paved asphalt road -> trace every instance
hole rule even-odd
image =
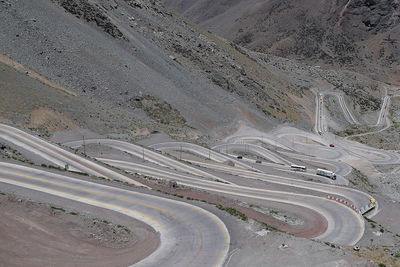
[[[71,168],[69,169],[78,171],[100,177],[113,180],[115,179],[133,184],[139,186],[145,186],[121,174],[111,170],[99,164],[77,155],[32,135],[13,127],[4,124],[0,124],[0,138],[13,144],[21,148],[29,151],[63,168],[67,163]]]
[[[225,172],[237,175],[245,179],[257,179],[287,186],[285,190],[274,190],[260,189],[218,182],[214,180],[225,181],[221,177],[217,176],[167,157],[159,153],[135,145],[120,141],[107,139],[92,139],[85,142],[109,146],[132,154],[141,158],[144,150],[146,160],[178,170],[180,174],[174,172],[169,173],[159,168],[151,168],[130,163],[120,162],[106,162],[133,172],[140,172],[154,177],[178,180],[180,184],[212,192],[251,199],[257,199],[295,205],[312,210],[324,217],[328,223],[328,228],[326,232],[315,238],[330,242],[348,245],[353,245],[362,237],[364,230],[364,222],[362,217],[354,210],[338,202],[328,199],[326,195],[337,195],[351,201],[358,206],[363,206],[369,201],[370,195],[353,189],[292,179],[282,176],[270,175],[247,170],[243,168],[235,168],[227,166]],[[17,145],[34,152],[34,148],[40,151],[38,155],[57,160],[61,157],[71,157],[75,166],[85,168],[89,165],[97,164],[77,156],[43,140],[8,126],[0,125],[1,137],[10,142],[17,139]],[[82,140],[66,144],[75,147],[82,145]],[[308,193],[294,193],[292,188],[304,189]],[[29,175],[34,175],[34,171],[30,170]],[[158,208],[158,204],[148,204]],[[78,188],[84,187],[79,183]],[[253,146],[258,149],[262,147]],[[205,177],[212,180],[204,179]]]
[[[85,140],[85,144],[99,144],[111,147],[115,149],[123,151],[148,161],[159,165],[164,166],[184,172],[206,178],[214,180],[221,180],[225,182],[230,183],[222,179],[221,178],[201,170],[195,168],[179,161],[168,157],[161,154],[140,146],[133,144],[116,140],[106,139],[88,139],[90,140]],[[74,148],[79,147],[83,145],[83,140],[68,142],[63,145],[68,146]]]
[[[237,166],[242,167],[246,169],[255,170],[255,168],[250,165],[237,160],[235,157],[231,157],[221,153],[216,152],[212,149],[206,148],[195,144],[183,142],[168,142],[164,143],[160,143],[149,146],[156,150],[162,151],[166,150],[171,149],[182,151],[187,151],[209,159],[217,162],[224,163],[228,161],[233,162]]]
[[[286,164],[290,165],[291,163],[290,161],[285,159],[278,155],[260,146],[255,145],[251,144],[247,144],[229,143],[231,144],[226,144],[214,146],[213,149],[219,151],[223,153],[228,153],[231,151],[235,151],[254,154],[269,160],[274,163],[281,164]]]
[[[169,149],[176,150],[188,151],[201,157],[210,159],[214,161],[223,163],[229,160],[233,162],[235,166],[239,166],[249,170],[253,170],[261,173],[265,170],[264,165],[270,167],[269,169],[279,170],[279,171],[293,174],[293,170],[290,169],[290,166],[284,165],[280,165],[285,163],[290,165],[291,162],[271,151],[258,145],[238,144],[217,145],[211,150],[194,144],[182,142],[169,142],[167,143],[161,143],[150,146],[156,150],[164,151]],[[227,149],[230,145],[234,148],[229,150],[248,152],[261,156],[268,159],[276,159],[277,164],[271,163],[264,163],[252,165],[249,163],[255,160],[245,158],[244,156],[242,160],[237,160],[235,155],[228,156]],[[303,172],[302,175],[313,179],[322,180],[331,184],[348,185],[349,181],[337,172],[338,176],[335,181],[329,178],[316,175],[316,170],[310,170],[307,172]],[[221,166],[185,159],[186,161],[209,168],[213,169],[217,168],[221,169]],[[346,175],[352,171],[347,164],[342,164],[335,162],[334,164],[330,163],[324,163],[325,165],[329,165],[334,170],[340,170],[336,165],[341,165],[339,166],[350,170]],[[292,155],[298,156],[299,159],[302,159],[303,155],[293,154]],[[227,154],[225,154],[215,151],[216,149]],[[248,161],[248,164],[242,161]],[[309,173],[311,171],[314,173]]]
[[[288,186],[288,190],[293,187],[308,189],[329,194],[341,196],[353,202],[358,207],[365,206],[370,200],[371,196],[363,192],[349,188],[330,185],[306,181],[286,177],[281,175],[282,176],[264,174],[227,166],[225,167],[219,167],[214,165],[213,169],[224,168],[229,173],[252,179],[264,180],[273,183],[282,184]],[[124,148],[129,146],[130,144],[125,142],[108,139],[92,139],[93,143],[105,145],[111,145],[116,143],[120,146],[112,146],[115,148]],[[179,175],[175,174],[177,179],[198,180],[195,176],[185,174]],[[143,173],[140,168],[142,168],[140,164],[135,164],[136,168],[135,172]],[[153,152],[155,155],[154,162],[158,161],[157,157],[166,157],[157,153]],[[75,146],[82,142],[68,143]],[[225,180],[217,176],[216,180],[223,181]],[[176,143],[179,148],[183,143]],[[218,151],[213,153],[217,155]],[[168,146],[171,147],[172,143]]]
[[[354,245],[362,237],[364,229],[364,224],[363,219],[358,213],[344,205],[335,201],[330,200],[326,197],[315,196],[311,194],[304,194],[288,192],[253,188],[249,187],[225,184],[217,182],[201,180],[200,179],[177,176],[177,175],[159,171],[157,168],[147,167],[140,164],[126,162],[122,161],[102,159],[106,162],[120,168],[133,172],[140,172],[149,176],[176,180],[181,185],[227,195],[243,197],[250,199],[256,199],[281,203],[290,204],[310,209],[318,213],[328,221],[328,230],[322,235],[315,238],[334,243],[349,245]]]
[[[390,96],[386,95],[383,100],[383,101],[379,115],[377,121],[376,126],[382,126],[384,123],[389,110],[390,102]]]
[[[311,209],[318,212],[319,214],[327,219],[329,226],[329,231],[323,235],[323,239],[330,242],[344,244],[353,244],[361,238],[364,228],[362,220],[356,212],[349,212],[346,206],[319,196],[295,194],[290,192],[290,187],[294,187],[322,192],[326,194],[341,196],[351,201],[356,205],[360,207],[368,203],[370,196],[362,192],[348,188],[336,187],[328,187],[328,185],[303,181],[297,181],[293,179],[281,179],[283,177],[261,174],[237,168],[234,174],[238,174],[242,177],[250,179],[264,179],[270,182],[288,185],[288,192],[257,189],[224,184],[217,182],[209,181],[185,174],[179,174],[163,171],[156,168],[143,166],[141,164],[102,159],[107,163],[131,172],[143,174],[158,178],[171,179],[177,180],[180,184],[196,188],[214,192],[243,197],[260,199],[282,203],[292,204]],[[112,144],[114,140],[99,140],[93,140],[93,143],[108,145]],[[120,145],[113,148],[124,148],[129,146],[129,144],[124,145],[122,141],[115,141]],[[340,221],[345,217],[346,223]],[[153,153],[157,156],[162,156],[158,153]],[[75,146],[79,143],[72,143]],[[153,161],[158,161],[155,157]],[[352,229],[347,231],[346,229]]]
[[[141,221],[151,226],[160,233],[161,245],[154,253],[134,266],[222,266],[229,249],[230,236],[223,222],[213,214],[203,209],[186,203],[141,193],[134,192],[80,180],[35,169],[8,163],[0,163],[0,182],[19,186],[73,200],[115,211],[125,214]]]
[[[344,96],[343,94],[337,94],[337,93],[335,94],[339,101],[339,103],[341,107],[345,117],[347,121],[351,124],[360,124],[353,115],[350,111],[345,101]]]

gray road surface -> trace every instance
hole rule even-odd
[[[80,180],[35,169],[8,163],[0,163],[0,182],[11,184],[35,190],[115,211],[125,214],[141,221],[151,226],[160,234],[161,242],[160,246],[154,253],[134,266],[222,266],[229,249],[230,236],[224,224],[218,217],[203,209],[186,203],[145,194],[125,190]]]
[[[234,158],[218,152],[195,144],[183,142],[168,142],[164,143],[160,143],[149,146],[154,149],[162,151],[168,149],[188,151],[192,153],[196,154],[202,157],[207,158],[214,161],[223,163],[229,161],[234,162],[235,166],[239,166],[247,169],[256,170],[252,166],[239,161]]]
[[[241,168],[226,167],[228,172],[239,176],[245,179],[254,179],[263,180],[274,183],[286,185],[286,189],[282,191],[261,189],[222,183],[203,179],[199,174],[209,174],[175,160],[169,158],[161,154],[147,149],[145,152],[155,162],[171,166],[183,172],[180,176],[175,173],[169,173],[156,167],[147,167],[136,164],[116,162],[107,162],[129,171],[135,172],[139,172],[158,178],[167,178],[178,180],[180,184],[207,191],[252,199],[257,199],[279,203],[290,204],[313,210],[325,218],[328,223],[328,228],[326,232],[317,238],[328,242],[350,245],[356,244],[362,236],[364,231],[364,222],[362,217],[354,210],[342,204],[327,198],[328,194],[342,196],[357,205],[369,200],[369,195],[356,190],[329,185],[296,180],[281,176],[263,174]],[[120,141],[105,139],[93,139],[85,142],[106,145],[135,155],[143,151],[144,148]],[[20,134],[24,136],[22,140],[26,143],[30,143],[33,147],[38,144],[42,147],[49,145],[45,141],[27,134]],[[292,188],[299,188],[310,191],[307,193],[294,193]],[[67,143],[75,147],[81,145],[81,141]],[[43,148],[42,152],[52,156],[53,152]],[[220,177],[211,175],[217,179],[223,181]],[[74,159],[82,164],[79,158]],[[321,197],[321,193],[327,195]],[[312,191],[318,192],[314,195]]]
[[[111,147],[115,149],[123,151],[153,163],[166,167],[202,177],[208,178],[214,180],[221,180],[221,178],[178,161],[146,148],[133,144],[121,141],[109,139],[90,139],[85,141],[86,144],[99,144]],[[83,145],[83,140],[68,142],[64,144],[73,148],[79,147]],[[228,183],[228,181],[224,181]]]
[[[94,162],[82,157],[68,151],[32,135],[18,129],[4,124],[0,124],[0,138],[9,142],[21,148],[29,151],[63,168],[67,164],[74,170],[81,171],[81,172],[113,180],[115,179],[133,184],[139,186],[146,186],[134,180]]]
[[[364,224],[363,219],[358,213],[342,204],[329,200],[325,197],[315,196],[311,194],[304,194],[292,193],[289,188],[288,191],[278,191],[262,189],[257,189],[249,187],[225,184],[217,182],[201,180],[197,178],[182,177],[170,173],[162,172],[157,168],[142,166],[139,164],[115,160],[100,159],[108,163],[131,172],[141,172],[153,177],[177,180],[179,184],[212,192],[248,198],[249,199],[256,199],[294,205],[310,209],[318,213],[328,221],[328,229],[324,234],[315,238],[334,243],[353,245],[362,237],[364,229]],[[253,172],[238,169],[239,176],[250,179],[263,179],[252,175],[258,175]],[[334,190],[324,189],[327,194]],[[308,189],[306,185],[296,185],[302,187]],[[327,186],[321,184],[321,190]],[[364,199],[369,199],[365,195]],[[248,172],[247,175],[242,172]],[[358,195],[356,191],[354,195]]]
[[[247,144],[229,143],[230,144],[225,144],[214,146],[213,149],[219,151],[223,153],[229,153],[229,151],[238,151],[242,152],[255,154],[260,156],[273,162],[279,164],[286,164],[290,165],[291,163],[290,161],[283,158],[267,149],[263,148],[263,147],[251,144]]]

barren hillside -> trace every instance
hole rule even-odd
[[[0,183],[0,266],[128,266],[234,266],[400,266],[400,75],[400,0],[59,0],[0,0]]]
[[[224,1],[162,0],[168,5],[207,29],[239,44],[260,52],[266,52],[285,57],[301,59],[309,63],[343,66],[362,72],[383,81],[388,81],[400,84],[400,71],[399,67],[400,57],[399,47],[400,37],[400,6],[398,0],[347,0],[331,1],[309,0],[246,0]]]
[[[158,1],[121,0],[115,1],[60,0],[56,1],[40,0],[35,2],[27,1],[1,1],[0,6],[2,21],[9,27],[2,27],[0,31],[0,52],[54,82],[80,95],[124,109],[146,123],[156,123],[170,126],[169,122],[180,121],[174,126],[186,126],[208,134],[214,134],[216,129],[232,129],[238,120],[260,127],[269,127],[273,124],[269,117],[292,121],[297,121],[310,126],[312,120],[303,110],[308,107],[303,107],[294,95],[298,94],[299,88],[295,85],[270,72],[238,51],[236,47],[198,28],[167,9]],[[172,118],[165,118],[164,109],[159,107],[170,109]],[[312,92],[305,92],[304,96],[310,97]],[[164,113],[164,118],[160,118],[160,113]],[[143,105],[144,101],[151,106]]]
[[[80,127],[99,133],[111,132],[124,139],[147,134],[153,131],[162,131],[177,139],[219,138],[244,124],[261,129],[269,129],[281,122],[292,123],[309,130],[314,126],[314,96],[317,91],[338,89],[344,92],[363,121],[372,121],[379,106],[383,88],[381,84],[358,74],[317,69],[294,61],[287,61],[265,54],[254,54],[241,46],[246,46],[263,51],[255,42],[242,42],[241,35],[234,37],[234,42],[229,42],[204,30],[163,5],[161,1],[119,0],[106,1],[70,0],[41,0],[35,1],[4,1],[0,3],[2,19],[7,26],[0,29],[0,51],[4,63],[34,79],[47,80],[50,86],[73,94],[76,101],[91,110],[87,112],[82,108],[72,108],[65,110],[58,100],[58,94],[49,94],[25,79],[16,79],[24,84],[18,88],[23,94],[12,93],[17,84],[9,79],[9,84],[2,84],[2,91],[6,92],[7,105],[15,106],[26,101],[25,109],[16,110],[11,117],[9,110],[4,110],[2,120],[23,126],[38,129],[45,133]],[[225,19],[233,19],[228,10],[242,10],[250,2],[238,1],[228,3],[222,1],[219,9],[212,9],[214,4],[209,2],[203,11],[203,1],[182,2],[184,9],[193,10],[201,9],[208,18],[218,20],[221,26],[232,25]],[[51,123],[45,120],[37,127],[33,121],[39,112],[51,121],[58,116],[71,123],[50,127]],[[126,119],[120,121],[99,119],[98,123],[86,123],[91,118],[101,118],[110,114],[117,118],[122,111]],[[261,5],[253,1],[253,18],[263,14],[256,10],[264,10],[269,6],[265,3]],[[47,95],[47,99],[31,97],[33,88],[40,91],[40,95]],[[5,67],[3,74],[7,77],[11,70]],[[339,130],[347,123],[339,123],[335,129]],[[100,111],[95,111],[96,107],[102,107]],[[315,59],[312,53],[310,60]]]

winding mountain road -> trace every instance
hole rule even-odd
[[[263,201],[263,203],[273,203],[296,206],[313,211],[327,222],[326,231],[312,238],[345,245],[355,245],[364,233],[364,221],[356,209],[327,198],[328,195],[340,197],[359,207],[365,206],[371,198],[369,194],[350,188],[295,179],[284,174],[275,175],[263,173],[260,169],[256,169],[251,165],[239,161],[222,153],[195,145],[178,142],[165,143],[151,146],[160,149],[184,149],[218,163],[214,166],[210,163],[203,165],[208,171],[184,163],[152,150],[122,141],[107,139],[87,139],[84,144],[96,144],[109,147],[129,153],[141,159],[145,157],[146,161],[135,163],[112,159],[98,158],[98,160],[133,173],[138,173],[159,179],[176,180],[180,185],[221,195],[225,195],[242,199]],[[49,193],[56,192],[59,196],[76,199],[86,197],[87,203],[98,203],[117,206],[123,210],[131,206],[131,202],[140,203],[127,213],[134,211],[146,216],[137,216],[161,233],[162,247],[141,263],[145,265],[152,265],[164,257],[172,260],[164,266],[172,266],[178,255],[185,255],[181,260],[186,266],[189,261],[195,266],[204,266],[221,265],[229,248],[229,235],[224,225],[214,216],[190,205],[151,196],[141,193],[130,192],[54,174],[25,167],[17,167],[1,163],[0,168],[1,182],[11,183]],[[130,180],[138,186],[144,186],[129,177],[118,173],[98,163],[77,155],[39,138],[10,126],[0,124],[0,137],[8,142],[61,166],[66,162],[78,170],[99,176],[107,175],[108,179]],[[229,144],[234,150],[246,148],[250,151],[270,158],[285,165],[276,165],[280,168],[290,163],[290,161],[260,146],[247,144]],[[191,231],[185,218],[200,218],[197,214],[175,216],[179,222],[162,221],[181,210],[180,206],[205,214],[204,225],[191,226]],[[230,181],[230,175],[242,184],[247,184],[247,181],[262,181],[274,186],[256,188],[243,185],[237,185]],[[189,242],[186,246],[191,252],[171,250],[170,244],[185,244]],[[75,141],[64,144],[76,148],[83,145],[83,141]],[[177,226],[182,224],[182,232],[184,240],[179,239]],[[214,235],[217,240],[213,247],[207,238]],[[211,250],[219,251],[206,259],[202,258]],[[220,165],[228,160],[234,161],[236,166]],[[374,216],[379,209],[378,203],[376,209],[368,216]],[[198,223],[198,219],[191,219],[188,221]],[[160,216],[163,210],[169,211]],[[146,221],[145,217],[154,218]]]
[[[315,120],[315,126],[314,128],[315,132],[321,135],[325,132],[324,118],[323,109],[323,94],[319,93],[316,96],[315,101],[316,105]]]
[[[190,204],[146,194],[126,190],[72,178],[44,171],[8,163],[0,163],[0,183],[6,183],[42,192],[99,207],[116,211],[146,223],[156,230],[160,235],[161,242],[159,248],[148,257],[139,262],[134,266],[221,266],[225,260],[229,249],[230,237],[227,229],[222,221],[210,212]]]
[[[334,195],[341,196],[358,206],[363,206],[368,203],[371,196],[362,192],[353,189],[333,186],[277,176],[262,174],[241,168],[226,167],[226,172],[247,179],[263,180],[272,183],[285,185],[286,191],[259,189],[231,184],[227,184],[215,181],[205,180],[195,175],[180,174],[163,171],[158,168],[144,166],[144,164],[132,163],[117,160],[98,158],[109,164],[133,173],[139,173],[161,179],[172,179],[177,181],[182,185],[211,192],[251,199],[256,199],[294,205],[313,210],[328,221],[328,232],[322,235],[323,240],[331,242],[350,245],[354,244],[361,238],[364,227],[363,220],[356,211],[348,212],[348,207],[344,205],[326,198],[327,195]],[[118,143],[121,149],[129,146],[129,144],[122,145],[122,141],[96,139],[92,141],[95,143],[114,147],[113,142]],[[304,190],[309,190],[307,194],[297,193],[293,193],[293,188]],[[346,217],[347,224],[343,226],[343,216]],[[342,231],[337,229],[337,227],[343,227]],[[71,143],[75,146],[80,143]],[[155,155],[163,156],[156,152]],[[175,144],[180,148],[181,144]],[[171,148],[171,143],[167,146]]]
[[[184,172],[213,180],[221,180],[227,183],[230,183],[214,175],[188,165],[177,160],[173,159],[161,154],[140,146],[133,144],[121,141],[108,139],[88,139],[90,140],[85,140],[85,144],[99,144],[113,148],[130,154],[147,161],[157,164],[161,166],[166,167]],[[83,140],[64,143],[65,146],[69,146],[74,149],[83,145]]]
[[[388,114],[390,103],[390,96],[386,95],[387,96],[384,96],[383,102],[381,108],[377,121],[376,126],[382,126],[386,121],[386,120]]]
[[[345,117],[347,121],[351,124],[359,124],[359,123],[353,115],[348,108],[348,107],[345,101],[343,94],[335,94],[339,101],[339,103],[341,107]]]
[[[211,181],[205,181],[183,178],[173,175],[168,177],[165,173],[160,175],[158,170],[154,169],[149,171],[144,168],[128,162],[103,159],[106,162],[120,168],[133,172],[141,172],[154,177],[160,177],[174,179],[181,185],[216,193],[227,195],[267,201],[294,205],[314,211],[327,220],[328,224],[328,229],[320,236],[313,237],[315,238],[334,243],[350,245],[356,244],[363,235],[364,227],[364,223],[362,217],[354,210],[338,202],[330,200],[325,197],[309,194],[294,193],[290,192],[262,189],[257,189],[250,187],[224,184]],[[249,178],[249,175],[244,178]],[[327,193],[331,190],[326,190]]]
[[[112,180],[118,180],[130,183],[139,186],[147,187],[142,184],[130,178],[123,175],[92,161],[68,151],[41,139],[31,134],[29,134],[16,128],[4,124],[0,124],[0,138],[19,147],[20,148],[31,152],[39,156],[48,161],[49,161],[62,168],[67,164],[71,167],[70,170],[78,171],[100,177]]]

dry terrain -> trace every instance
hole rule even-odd
[[[250,49],[265,53],[271,53],[283,57],[300,59],[311,64],[325,64],[331,67],[339,66],[362,72],[381,81],[400,84],[399,62],[400,58],[399,48],[400,36],[400,3],[396,0],[383,0],[379,1],[361,0],[356,1],[350,0],[331,1],[305,0],[298,1],[292,0],[245,0],[221,1],[203,0],[199,1],[189,0],[162,0],[169,6],[209,30]]]
[[[398,0],[340,0],[336,1],[294,0],[52,0],[21,1],[2,0],[0,4],[0,22],[8,27],[0,27],[0,122],[16,127],[64,149],[147,185],[151,190],[63,169],[58,163],[5,137],[6,131],[0,134],[0,161],[34,168],[101,184],[188,203],[202,208],[216,215],[227,227],[231,238],[225,266],[375,266],[379,264],[399,267],[400,251],[400,208],[399,156],[385,154],[400,150],[400,51],[400,5]],[[0,190],[0,266],[127,266],[142,260],[160,247],[160,236],[150,226],[119,213],[1,182]],[[182,141],[203,145],[211,153],[211,147],[222,144],[236,134],[262,138],[248,142],[272,152],[272,158],[247,151],[241,147],[231,152],[253,166],[267,169],[263,178],[248,179],[232,172],[201,167],[190,160],[212,163],[211,156],[207,159],[192,152],[173,149],[166,152],[173,160],[183,159],[186,164],[247,189],[237,195],[191,186],[123,170],[101,162],[101,158],[121,160],[153,168],[153,172],[170,171],[186,175],[191,172],[174,170],[145,159],[144,148],[139,156],[100,144],[100,139],[114,139],[147,146],[165,142]],[[267,201],[272,191],[294,190],[287,195],[309,194],[326,202],[328,191],[292,186],[287,178],[302,182],[335,183],[325,177],[316,177],[314,169],[321,167],[343,171],[343,163],[350,164],[348,173],[342,177],[353,190],[360,190],[378,199],[379,211],[372,219],[356,215],[360,223],[359,253],[354,248],[311,239],[325,233],[335,218],[325,217],[317,209],[307,208],[295,202]],[[385,101],[389,95],[390,103],[384,125],[377,126]],[[264,199],[246,195],[249,188],[268,191]],[[294,173],[289,166],[294,163],[308,166],[308,173]],[[348,149],[360,143],[383,150],[374,150],[364,146],[354,155]],[[327,132],[310,133],[321,119]],[[84,140],[82,147],[67,147],[65,142]],[[343,104],[356,120],[352,123],[345,115]],[[231,167],[236,164],[230,161],[216,163],[220,167]],[[196,177],[200,185],[215,178]],[[274,155],[287,163],[273,165]],[[84,145],[90,139],[97,139],[94,144]],[[268,175],[281,180],[273,183]],[[317,111],[324,113],[318,119]],[[214,180],[225,186],[223,180]]]
[[[48,204],[34,202],[17,195],[1,193],[0,198],[0,211],[1,215],[0,232],[1,239],[0,250],[1,266],[42,266],[46,265],[59,266],[125,266],[141,260],[157,248],[159,241],[157,234],[141,223],[120,215],[119,222],[129,222],[130,228],[120,224],[114,224],[104,212],[104,217],[95,217],[79,213],[82,211],[70,210],[66,207],[55,206]]]

